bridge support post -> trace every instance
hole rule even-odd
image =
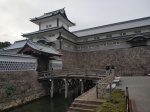
[[[50,96],[52,98],[53,98],[54,90],[54,80],[52,79],[50,79],[51,83]]]
[[[68,83],[67,79],[64,79],[65,85],[65,99],[67,99],[68,95]]]
[[[112,90],[112,83],[109,83],[109,91],[111,94]]]
[[[81,95],[84,91],[84,84],[82,79],[80,79],[81,89]]]

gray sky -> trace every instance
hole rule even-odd
[[[72,31],[94,27],[103,25],[113,23],[129,20],[134,19],[150,16],[150,0],[0,0],[0,15],[1,13],[0,20],[0,41],[4,42],[5,41],[9,41],[12,43],[17,40],[25,39],[21,36],[23,33],[27,33],[38,30],[38,26],[33,23],[29,21],[31,17],[32,18],[40,16],[47,12],[49,12],[66,7],[65,9],[68,17],[72,22],[76,23],[76,26],[69,29]]]

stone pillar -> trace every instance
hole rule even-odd
[[[108,76],[110,72],[109,70],[106,70],[106,76]]]
[[[54,80],[52,79],[50,79],[51,85],[50,93],[50,97],[53,98],[54,90]]]
[[[109,83],[109,93],[111,93],[112,89],[112,83]]]
[[[64,79],[65,85],[65,99],[67,99],[68,95],[68,83],[66,79]]]
[[[106,76],[109,75],[110,71],[110,67],[108,66],[107,65],[105,69],[106,71]]]
[[[81,95],[84,91],[84,84],[82,79],[80,79],[81,89]]]
[[[111,69],[112,73],[112,75],[115,75],[115,69]]]

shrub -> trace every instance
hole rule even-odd
[[[15,90],[13,85],[8,85],[7,90],[6,91],[7,95],[11,95],[14,91]]]
[[[108,96],[107,102],[106,102],[101,105],[96,109],[95,108],[95,112],[126,112],[125,96],[124,90],[123,92],[121,89],[115,89],[109,97]]]

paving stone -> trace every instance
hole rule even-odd
[[[124,90],[125,90],[126,87],[128,87],[129,91],[129,96],[131,100],[132,98],[135,102],[136,108],[137,108],[137,112],[150,112],[150,76],[136,76],[132,77],[121,77],[121,81],[119,86],[116,88],[120,88]]]

